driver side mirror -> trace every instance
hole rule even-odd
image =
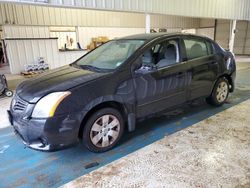
[[[155,64],[151,63],[142,63],[140,68],[136,69],[135,72],[137,74],[145,74],[151,72],[153,72],[157,70],[157,66]]]
[[[157,66],[154,64],[154,60],[153,59],[151,50],[147,50],[149,51],[144,52],[136,61],[134,64],[134,70],[135,74],[144,74],[156,71],[157,70]]]

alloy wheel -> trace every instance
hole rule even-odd
[[[216,98],[219,103],[221,103],[225,101],[227,97],[228,93],[228,86],[226,82],[223,81],[219,83],[216,91]]]
[[[105,114],[97,119],[94,123],[91,128],[90,135],[91,142],[97,147],[107,147],[109,146],[116,141],[119,135],[120,129],[120,123],[118,119],[118,118],[113,115]]]

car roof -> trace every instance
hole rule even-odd
[[[151,33],[145,34],[147,33],[141,34],[132,35],[120,38],[117,40],[122,39],[127,40],[125,39],[130,40],[143,40],[150,41],[155,39],[164,37],[179,36],[187,36],[192,37],[190,36],[194,37],[207,39],[212,40],[207,37],[198,35],[196,35],[187,33],[183,33],[177,32],[179,33]]]

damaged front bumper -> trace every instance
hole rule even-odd
[[[64,148],[74,144],[78,142],[78,133],[80,125],[80,116],[77,114],[66,115],[48,118],[24,118],[14,112],[8,110],[9,120],[14,129],[18,136],[22,139],[24,144],[29,147],[36,150],[48,151],[52,151]]]

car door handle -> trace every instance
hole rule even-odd
[[[184,76],[184,72],[178,72],[176,76],[178,78],[183,77]]]
[[[212,65],[217,64],[219,63],[217,62],[211,62]]]

